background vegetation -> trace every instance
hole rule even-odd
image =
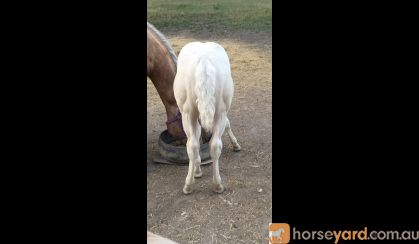
[[[272,26],[272,0],[177,0],[147,0],[147,17],[148,21],[156,26],[161,30],[187,30],[193,32],[200,32],[221,34],[228,32],[244,31],[261,32],[271,32]]]

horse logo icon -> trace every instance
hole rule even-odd
[[[285,244],[289,242],[290,238],[290,228],[288,224],[284,223],[271,223],[269,226],[269,243],[272,244]]]

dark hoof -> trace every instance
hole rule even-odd
[[[233,146],[233,150],[236,152],[242,151],[241,150],[241,146],[239,145],[237,146]]]

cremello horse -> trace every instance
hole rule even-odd
[[[224,190],[219,172],[219,159],[222,148],[222,142],[221,137],[226,129],[235,152],[241,149],[230,127],[230,123],[227,116],[232,101],[234,90],[230,67],[229,59],[223,47],[218,44],[211,42],[204,43],[198,42],[192,42],[183,47],[178,57],[177,72],[174,83],[174,95],[182,116],[183,127],[187,137],[187,141],[186,146],[189,159],[189,167],[183,190],[185,194],[191,193],[194,179],[202,176],[200,165],[201,161],[199,152],[200,144],[199,140],[201,133],[201,126],[207,132],[213,134],[209,143],[211,158],[213,162],[213,180],[215,192],[222,193]]]

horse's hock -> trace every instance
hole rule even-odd
[[[176,140],[169,134],[167,130],[164,130],[160,135],[158,143],[159,151],[160,155],[165,159],[172,163],[185,164],[189,164],[189,159],[185,145],[175,145]],[[205,140],[208,142],[201,143],[200,148],[200,152],[201,162],[204,163],[209,160],[210,160],[210,156],[208,140]]]

